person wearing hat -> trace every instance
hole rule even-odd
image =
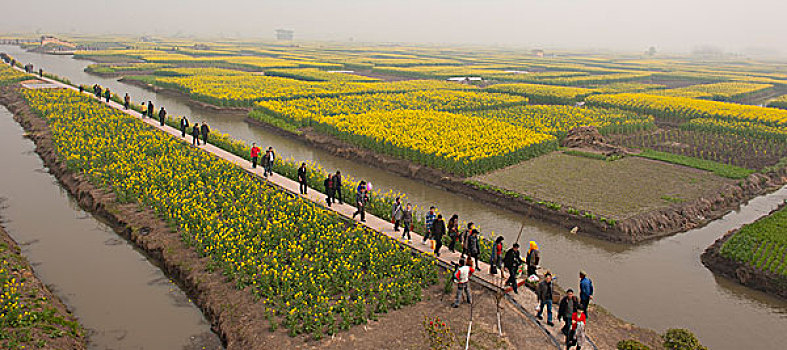
[[[558,320],[563,320],[564,324],[561,331],[567,338],[571,327],[572,314],[573,315],[579,307],[580,301],[574,294],[573,289],[568,289],[565,296],[560,300],[559,304],[558,315],[557,314]]]
[[[539,284],[536,291],[540,302],[539,306],[539,310],[536,317],[540,320],[543,320],[542,315],[545,305],[547,309],[547,325],[554,326],[554,324],[552,321],[552,299],[553,291],[552,278],[551,273],[547,272],[544,277],[544,279]]]
[[[592,282],[587,276],[587,274],[584,270],[580,270],[579,274],[580,280],[580,305],[581,309],[587,313],[588,306],[593,297],[594,290]]]
[[[535,241],[529,241],[529,249],[526,255],[527,277],[534,275],[540,262],[540,254],[538,246]]]

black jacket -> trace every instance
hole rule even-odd
[[[199,136],[199,129],[197,125],[198,124],[195,124],[192,129],[192,133],[191,131],[192,136],[197,137]]]
[[[202,124],[202,126],[200,128],[201,132],[203,135],[207,135],[208,134],[210,130],[207,124]]]
[[[159,119],[164,120],[166,116],[166,112],[163,108],[159,111],[158,116],[159,114]]]
[[[568,300],[569,300],[568,296],[564,296],[560,301],[559,305],[558,314],[558,318],[566,318],[570,320],[574,312],[576,312],[579,305],[579,299],[575,296],[572,297],[572,306],[570,309],[568,305]]]
[[[445,223],[443,219],[436,219],[433,223],[433,225],[431,229],[432,238],[438,241],[442,240],[443,235],[446,233],[446,228]]]
[[[189,127],[189,123],[187,119],[183,118],[182,118],[180,122],[181,129],[185,129]]]
[[[302,167],[299,167],[297,173],[298,178],[298,182],[305,183],[306,183],[307,180],[306,171],[307,173],[306,168]]]
[[[542,280],[538,285],[537,289],[537,293],[539,300],[540,301],[552,300],[553,291],[553,287],[551,282],[546,282],[546,280]]]
[[[480,254],[479,238],[477,234],[473,235],[468,235],[467,240],[468,240],[467,245],[468,253],[471,255],[476,255]]]
[[[333,177],[333,185],[334,189],[339,189],[342,187],[341,176],[337,174],[334,174]]]
[[[330,194],[333,193],[333,182],[332,177],[330,178],[326,178],[324,181],[324,186],[326,194]]]
[[[512,248],[510,248],[505,254],[504,260],[504,264],[506,268],[513,269],[518,269],[522,262],[518,251],[516,251]]]

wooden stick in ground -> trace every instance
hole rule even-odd
[[[472,325],[473,319],[473,304],[471,301],[470,306],[470,322],[469,322],[467,334],[466,339],[466,343],[465,350],[469,350],[469,342],[471,334]]]
[[[516,239],[515,243],[518,243],[520,239],[522,233],[525,225],[523,221],[519,232]]]

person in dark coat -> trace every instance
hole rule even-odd
[[[146,115],[147,113],[147,117],[151,118],[153,117],[154,107],[153,103],[150,101],[148,101]]]
[[[342,180],[341,173],[338,169],[333,177],[334,194],[335,198],[336,199],[337,199],[339,204],[343,204],[343,198],[341,188],[342,190]]]
[[[326,200],[329,208],[332,204],[334,200],[333,197],[333,191],[334,193],[333,186],[333,176],[329,173],[324,181],[324,187],[326,195]]]
[[[79,93],[84,93],[84,86],[80,84],[79,87]]]
[[[392,210],[391,208],[392,216],[391,216],[394,226],[394,231],[398,233],[402,218],[404,209],[401,202],[400,197],[396,197],[395,201],[392,205]]]
[[[446,232],[446,227],[445,223],[441,214],[437,214],[437,219],[433,222],[432,227],[431,237],[435,242],[435,247],[434,254],[439,257],[440,255],[440,250],[442,246],[443,242],[442,241],[444,236]]]
[[[127,110],[129,109],[130,105],[130,97],[128,93],[127,92],[124,96],[124,109]]]
[[[299,184],[299,188],[300,194],[304,194],[303,195],[307,194],[307,174],[306,163],[302,163],[297,172],[297,180]]]
[[[449,220],[447,227],[448,237],[449,235],[450,240],[448,248],[451,252],[455,252],[455,248],[457,241],[461,244],[460,240],[459,227],[459,218],[457,214],[454,214]]]
[[[542,315],[544,307],[546,307],[547,311],[547,325],[554,326],[554,324],[552,321],[552,299],[553,291],[552,278],[551,274],[547,272],[544,277],[544,279],[538,284],[537,289],[537,295],[540,303],[539,306],[539,310],[536,316],[539,320],[543,320]]]
[[[356,196],[356,205],[357,207],[356,212],[353,213],[353,220],[356,216],[360,215],[360,221],[365,223],[365,215],[366,205],[369,199],[368,196],[365,181],[361,181]]]
[[[192,145],[197,146],[201,145],[200,144],[199,137],[200,139],[200,131],[199,124],[195,123],[192,128],[191,134],[192,136]]]
[[[558,317],[558,320],[563,320],[564,324],[561,331],[564,335],[568,337],[569,333],[572,323],[572,316],[580,307],[580,301],[574,294],[572,289],[568,289],[565,296],[560,300],[557,317]]]
[[[518,294],[517,277],[519,267],[522,263],[520,256],[518,243],[514,243],[512,247],[506,252],[505,257],[503,261],[505,266],[509,273],[508,279],[506,283],[511,286],[514,293]]]
[[[480,254],[480,250],[479,233],[474,227],[470,232],[467,238],[467,255],[471,257],[475,262],[476,270],[479,270],[478,262],[478,258]]]
[[[402,213],[402,218],[403,230],[402,239],[407,238],[408,242],[411,241],[411,233],[410,235],[413,219],[412,204],[408,203]]]
[[[268,150],[266,152],[264,161],[264,165],[265,169],[264,174],[265,177],[274,175],[272,170],[275,164],[275,160],[276,158],[274,148],[269,146]]]
[[[108,88],[104,91],[104,95],[106,103],[108,103],[110,102],[111,94],[110,89]]]
[[[183,138],[185,138],[187,130],[189,127],[189,123],[185,116],[182,116],[181,120],[180,118],[180,127],[181,133]]]
[[[202,125],[201,125],[200,129],[202,136],[203,140],[203,144],[207,145],[208,141],[208,137],[210,130],[207,124],[203,121]]]
[[[159,112],[158,115],[160,123],[160,126],[164,126],[165,122],[166,114],[164,107],[161,107]]]
[[[96,97],[100,100],[102,96],[102,88],[100,86],[96,85],[96,91],[95,89]]]
[[[498,236],[491,248],[490,261],[490,274],[496,274],[498,269],[502,269],[503,253],[503,242],[504,238],[502,236]]]

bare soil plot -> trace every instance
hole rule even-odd
[[[614,161],[604,161],[554,152],[537,158],[474,178],[474,180],[527,195],[540,200],[548,201],[620,220],[642,213],[669,206],[675,203],[683,203],[716,192],[731,181],[703,171],[636,157],[629,157]]]

